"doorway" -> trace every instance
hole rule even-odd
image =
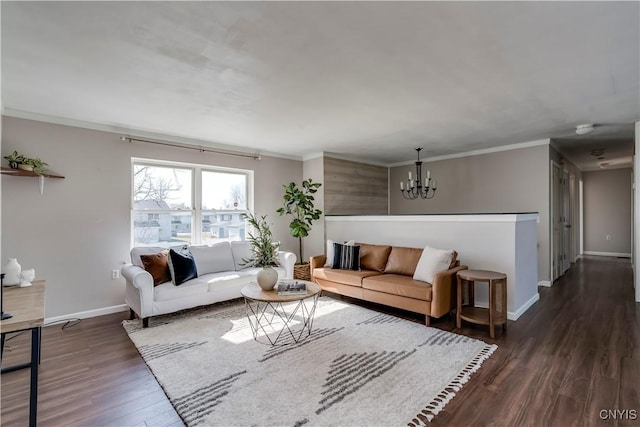
[[[571,175],[568,170],[564,170],[560,164],[551,160],[551,245],[551,282],[562,276],[570,267],[572,258],[575,251],[572,247],[573,240],[572,235],[573,210],[571,192],[572,184],[575,185],[575,177],[571,180]]]

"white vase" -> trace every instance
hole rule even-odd
[[[6,286],[11,286],[16,285],[20,283],[20,279],[21,267],[16,258],[9,258],[7,263],[3,268],[5,276],[3,283]]]
[[[21,272],[20,277],[20,287],[25,287],[32,286],[32,282],[35,278],[35,270],[33,269],[26,269]]]
[[[257,281],[259,285],[262,289],[266,291],[268,290],[272,290],[275,286],[278,280],[278,274],[276,270],[268,266],[261,269],[257,274]]]

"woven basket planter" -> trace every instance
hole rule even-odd
[[[310,271],[310,264],[306,263],[307,264],[295,264],[294,267],[294,279],[299,280],[305,280],[309,281],[311,280]]]

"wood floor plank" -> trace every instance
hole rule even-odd
[[[497,344],[499,348],[431,424],[435,427],[442,426],[617,426],[639,425],[639,419],[602,419],[600,410],[636,410],[640,418],[640,304],[634,302],[631,263],[608,258],[584,257],[550,288],[539,288],[540,300],[503,332],[498,328],[496,339],[489,338],[487,327],[465,324],[457,330],[454,319],[447,316],[433,320],[432,326]],[[179,427],[183,423],[121,326],[128,312],[82,320],[78,325],[61,329],[61,324],[44,328],[39,388],[39,426],[117,426]],[[2,375],[0,414],[2,427],[25,426],[28,418],[29,372],[25,370]],[[29,335],[24,334],[8,341],[2,365],[27,361],[29,357]],[[374,304],[360,303],[371,308],[423,323],[423,316]]]
[[[585,404],[582,417],[584,427],[608,425],[614,425],[614,420],[602,417],[600,412],[618,408],[618,403],[619,381],[608,376],[594,375],[591,380],[589,390],[589,395]]]

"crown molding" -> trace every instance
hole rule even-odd
[[[213,141],[192,138],[169,134],[165,134],[143,129],[129,128],[116,125],[111,125],[72,119],[49,115],[30,112],[8,108],[4,108],[2,115],[4,116],[67,126],[119,134],[117,135],[121,136],[153,139],[163,141],[169,141],[179,144],[194,146],[203,146],[209,148],[216,149],[245,154],[279,158],[302,161],[302,157],[293,155],[250,148],[246,147],[217,143]]]
[[[306,161],[311,160],[318,158],[322,158],[326,155],[325,154],[324,152],[316,152],[314,153],[306,154],[302,156],[302,161]]]
[[[328,152],[324,152],[324,157],[327,157],[335,159],[348,161],[360,163],[377,166],[389,167],[389,164],[382,162],[373,161],[360,158],[358,156],[354,156],[346,154],[341,154]]]
[[[195,139],[178,135],[164,134],[145,129],[129,128],[121,126],[104,124],[18,110],[2,106],[2,115],[4,116],[74,127],[118,134],[122,136],[156,139],[163,141],[170,141],[180,144],[202,146],[241,153],[293,160],[304,161],[321,157],[325,157],[384,167],[393,167],[410,165],[414,164],[415,160],[393,163],[377,162],[350,155],[327,152],[317,152],[300,156],[283,153],[254,149],[233,145],[223,144],[208,140]],[[422,161],[429,162],[481,155],[551,144],[551,139],[544,139],[527,142],[476,150],[460,153],[423,158]]]
[[[543,139],[541,140],[537,140],[521,143],[512,144],[508,145],[476,150],[460,153],[424,158],[420,159],[424,162],[429,162],[475,156],[489,154],[500,152],[545,145],[550,145],[550,139]],[[388,167],[393,167],[411,165],[415,164],[415,160],[411,161],[408,161],[389,164]]]

